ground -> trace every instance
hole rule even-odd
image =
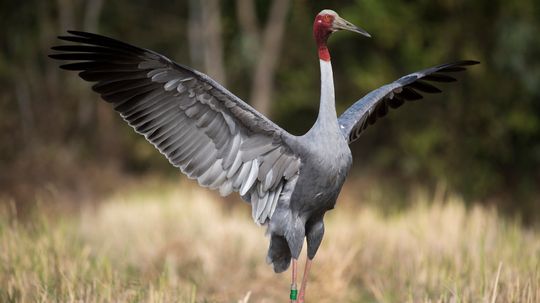
[[[236,196],[225,200],[186,181],[177,182],[153,180],[126,187],[96,204],[64,212],[41,203],[32,214],[20,219],[8,202],[0,211],[0,302],[287,302],[290,273],[276,275],[265,261],[268,240],[264,235],[264,228],[257,227],[251,220],[249,207]],[[326,217],[326,236],[315,260],[307,296],[309,302],[540,302],[540,231],[523,227],[517,220],[503,217],[494,210],[480,207],[466,208],[461,198],[446,194],[427,195],[420,193],[411,198],[413,206],[402,211],[384,214],[371,203],[359,201],[346,188],[337,205]]]

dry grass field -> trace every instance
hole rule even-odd
[[[191,184],[152,181],[128,187],[93,206],[75,211],[52,211],[43,204],[24,221],[18,221],[11,207],[3,207],[0,212],[0,302],[288,302],[289,273],[276,275],[264,261],[268,242],[264,235],[265,230],[252,223],[248,206],[236,197],[224,201],[205,190],[196,188]],[[517,222],[500,216],[494,210],[477,207],[467,209],[459,198],[448,195],[415,195],[412,208],[386,215],[372,206],[364,206],[345,190],[335,210],[326,215],[327,230],[323,244],[315,260],[307,300],[315,302],[540,302],[540,231],[526,229]]]

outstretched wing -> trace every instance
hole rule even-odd
[[[430,68],[414,73],[405,76],[391,83],[371,92],[361,99],[356,102],[341,115],[338,120],[342,132],[349,144],[358,139],[363,130],[376,122],[378,118],[385,116],[388,112],[390,108],[398,108],[407,101],[412,101],[424,98],[420,93],[439,93],[442,91],[428,82],[454,82],[457,80],[447,74],[466,70],[466,66],[478,64],[480,62],[468,60],[445,64]]]
[[[61,66],[62,69],[80,71],[79,76],[86,81],[98,82],[91,88],[100,94],[103,99],[111,104],[124,120],[158,149],[170,162],[190,178],[196,179],[201,186],[218,189],[222,196],[237,190],[243,198],[252,204],[254,221],[261,224],[271,217],[287,182],[294,182],[299,171],[300,161],[283,140],[289,134],[207,76],[199,72],[175,63],[169,59],[155,52],[130,45],[114,39],[86,32],[68,31],[71,35],[58,37],[62,40],[80,43],[53,47],[58,53],[49,56],[54,59],[76,61]]]

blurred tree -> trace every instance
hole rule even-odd
[[[275,72],[280,55],[286,20],[290,0],[273,0],[264,30],[263,32],[258,28],[255,5],[253,0],[237,0],[237,11],[239,23],[245,40],[246,53],[255,54],[257,58],[254,70],[254,76],[249,100],[255,108],[265,115],[269,115],[271,107],[271,101],[273,96]]]
[[[201,66],[204,71],[215,80],[226,86],[226,80],[225,69],[223,59],[223,48],[221,28],[221,20],[220,1],[216,0],[190,0],[189,29],[189,39],[190,53],[192,60],[196,66]]]

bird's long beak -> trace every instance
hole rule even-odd
[[[358,33],[364,36],[371,38],[371,36],[368,32],[361,28],[338,16],[334,19],[333,25],[333,29],[338,30],[346,30]]]

